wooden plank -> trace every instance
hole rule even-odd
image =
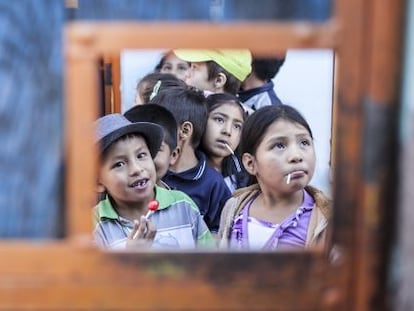
[[[334,48],[337,44],[339,27],[331,21],[323,24],[299,23],[249,22],[227,24],[197,23],[171,23],[113,22],[109,23],[99,22],[80,22],[72,23],[67,26],[68,41],[73,42],[89,42],[98,52],[113,54],[117,54],[124,49],[143,48],[247,48],[256,53],[268,54],[284,52],[287,48]]]
[[[66,141],[66,165],[67,169],[66,176],[66,206],[67,236],[73,239],[89,240],[92,232],[92,208],[96,203],[96,198],[97,150],[95,144],[93,123],[98,115],[98,58],[94,51],[83,45],[68,45],[65,51],[65,85],[66,109],[65,113],[66,119],[65,127]]]
[[[338,60],[336,115],[336,132],[334,150],[335,162],[334,179],[334,199],[333,240],[343,257],[337,271],[335,283],[346,296],[341,306],[343,310],[360,310],[356,304],[356,298],[360,290],[366,285],[363,279],[358,280],[363,283],[359,285],[356,281],[364,272],[360,270],[356,270],[359,266],[357,261],[356,244],[361,241],[360,236],[362,229],[360,222],[360,217],[362,206],[360,188],[360,174],[362,158],[362,138],[361,133],[363,121],[362,112],[365,81],[364,74],[364,44],[366,37],[365,25],[367,17],[367,11],[363,1],[355,0],[342,0],[336,2],[336,15],[343,24],[339,45],[337,50]]]
[[[370,1],[366,46],[366,73],[367,79],[366,94],[364,99],[363,160],[361,174],[363,182],[362,188],[363,194],[361,202],[362,206],[360,217],[360,241],[357,245],[357,267],[360,271],[355,282],[360,288],[358,292],[357,301],[362,311],[369,308],[377,310],[388,310],[390,306],[389,296],[385,294],[388,288],[387,279],[387,266],[390,262],[390,255],[394,244],[393,233],[396,216],[395,208],[397,200],[397,161],[399,161],[398,125],[399,97],[401,71],[402,39],[404,20],[404,1],[394,1],[390,3],[386,1]]]
[[[41,245],[7,244],[1,243],[0,252],[9,261],[0,261],[0,309],[79,309],[98,310],[105,309],[182,310],[186,309],[237,310],[275,309],[280,310],[323,310],[325,302],[324,257],[318,253],[279,253],[277,257],[270,253],[219,253],[162,253],[149,253],[107,254],[88,247],[71,247],[64,243],[54,243]],[[48,257],[45,261],[45,249]],[[306,291],[306,295],[297,295]]]

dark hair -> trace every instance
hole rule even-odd
[[[157,124],[161,126],[164,130],[164,140],[168,145],[172,152],[177,146],[177,122],[175,118],[171,112],[167,109],[159,105],[143,105],[135,106],[130,109],[123,114],[129,121],[134,122],[149,122]]]
[[[243,121],[247,116],[244,109],[239,99],[235,95],[228,93],[215,93],[208,96],[207,95],[206,101],[208,112],[210,112],[223,104],[231,103],[234,104],[239,107],[241,111],[243,116]]]
[[[160,72],[163,66],[168,55],[171,53],[176,54],[172,51],[174,50],[170,50],[166,52],[165,52],[158,63],[157,64],[154,69],[155,72]],[[183,60],[184,62],[188,63],[189,66],[192,63]]]
[[[300,124],[307,129],[307,130],[313,140],[313,135],[309,125],[305,119],[300,113],[300,112],[291,106],[283,104],[278,105],[271,105],[263,107],[259,109],[247,118],[247,119],[243,126],[241,136],[240,150],[241,154],[248,153],[255,155],[257,148],[262,141],[265,134],[270,125],[279,120],[285,120]]]
[[[249,116],[243,126],[242,130],[240,148],[241,154],[248,153],[255,155],[258,147],[262,141],[267,130],[273,123],[279,120],[285,120],[300,124],[307,129],[307,130],[313,140],[313,135],[309,125],[299,111],[288,105],[281,104],[279,105],[271,105],[263,107],[257,110]],[[251,175],[247,185],[250,185],[257,182],[256,177]]]
[[[154,72],[146,75],[138,82],[136,88],[137,92],[139,92],[139,88],[144,84],[145,84],[144,88],[141,93],[143,101],[146,105],[152,97],[156,96],[159,91],[166,88],[178,86],[185,86],[185,82],[181,80],[174,75],[169,73],[164,73]],[[157,89],[155,89],[157,83],[159,84]]]
[[[187,121],[192,123],[193,127],[193,134],[191,138],[191,144],[194,149],[199,145],[202,136],[205,130],[207,119],[207,108],[203,92],[191,87],[172,87],[170,88],[161,90],[156,97],[151,100],[149,104],[158,104],[168,109],[174,116],[179,126],[180,126]]]
[[[223,88],[225,92],[236,95],[238,91],[239,91],[241,83],[237,78],[224,69],[219,65],[213,61],[208,61],[206,62],[208,73],[208,81],[210,81],[214,79],[221,73],[223,73],[226,77],[226,82]]]
[[[283,58],[253,58],[252,63],[252,72],[261,80],[266,81],[270,80],[275,77],[278,72],[280,68],[283,64],[285,60],[284,56]]]

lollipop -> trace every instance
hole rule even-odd
[[[157,210],[159,206],[159,202],[157,200],[153,199],[149,202],[148,207],[148,211],[146,215],[145,214],[145,219],[149,219],[148,218],[153,212]],[[136,239],[138,235],[138,229],[133,236],[133,239]]]
[[[159,206],[159,202],[155,199],[153,199],[149,202],[148,207],[148,211],[146,215],[145,216],[146,219],[148,219],[148,218],[153,212],[157,210]]]

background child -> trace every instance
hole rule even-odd
[[[249,109],[255,111],[260,108],[268,105],[277,104],[281,104],[281,102],[274,90],[274,84],[272,80],[279,71],[285,60],[285,55],[278,58],[253,58],[252,65],[252,70],[248,77],[242,82],[241,89],[242,89],[239,93],[239,100]]]
[[[196,150],[200,143],[201,138],[205,130],[207,118],[207,108],[205,102],[205,98],[202,92],[188,87],[182,88],[174,87],[162,91],[150,102],[162,105],[172,112],[178,123],[179,133],[178,142],[180,149],[180,155],[178,160],[170,169],[164,177],[163,181],[172,188],[181,190],[188,194],[198,205],[206,223],[210,230],[214,233],[218,231],[220,215],[224,204],[231,194],[221,174],[207,165],[206,156],[201,151]]]
[[[251,54],[249,50],[238,50],[234,49],[220,50],[192,50],[178,49],[173,51],[180,59],[191,62],[191,66],[184,80],[188,85],[214,93],[225,93],[235,94],[239,91],[241,82],[245,80],[247,76],[251,71]]]
[[[153,247],[160,248],[192,248],[198,245],[214,245],[214,241],[195,204],[188,196],[181,192],[165,190],[155,185],[156,175],[153,160],[161,145],[164,136],[162,128],[155,124],[146,122],[132,123],[120,114],[110,114],[96,120],[97,139],[101,152],[101,163],[98,175],[98,192],[106,192],[106,198],[95,207],[96,226],[94,232],[95,241],[99,247],[114,249],[122,249],[128,246],[140,246],[149,244]],[[158,202],[159,208],[146,218],[148,206],[154,199]]]
[[[172,74],[155,72],[156,73],[150,73],[145,76],[137,83],[136,90],[135,105],[147,104],[152,98],[156,96],[159,90],[170,87],[177,86],[185,86],[185,83]]]
[[[326,234],[331,205],[331,201],[320,191],[308,185],[313,175],[315,167],[315,156],[312,132],[307,122],[295,108],[285,105],[272,105],[259,109],[246,120],[242,131],[241,144],[242,160],[247,172],[256,178],[257,183],[249,187],[238,190],[226,204],[221,217],[220,230],[221,246],[239,249],[263,249],[267,250],[324,246],[326,241]]]
[[[237,149],[239,145],[241,132],[245,117],[245,113],[243,108],[237,97],[228,93],[222,93],[209,95],[206,99],[207,106],[209,111],[207,125],[201,143],[201,148],[206,154],[208,163],[224,176],[225,181],[231,192],[238,188],[242,187],[246,185],[246,176],[245,171],[241,166],[238,156]]]
[[[170,50],[164,54],[159,63],[156,65],[155,70],[161,73],[167,73],[172,74],[178,78],[179,79],[184,80],[187,73],[190,67],[190,63],[181,59],[176,56],[172,50]]]
[[[154,161],[157,177],[157,185],[161,187],[168,188],[168,187],[161,179],[167,172],[171,164],[174,165],[178,158],[180,150],[177,146],[177,123],[171,112],[167,109],[159,105],[154,104],[152,105],[144,105],[134,106],[123,114],[130,122],[151,122],[160,125],[164,131],[164,139],[158,152],[154,159]]]

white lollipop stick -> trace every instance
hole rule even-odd
[[[234,152],[230,146],[226,143],[224,144],[227,149],[229,150],[232,155],[234,155]]]
[[[286,185],[287,183],[289,186],[291,179],[291,173],[289,173],[287,177]]]

